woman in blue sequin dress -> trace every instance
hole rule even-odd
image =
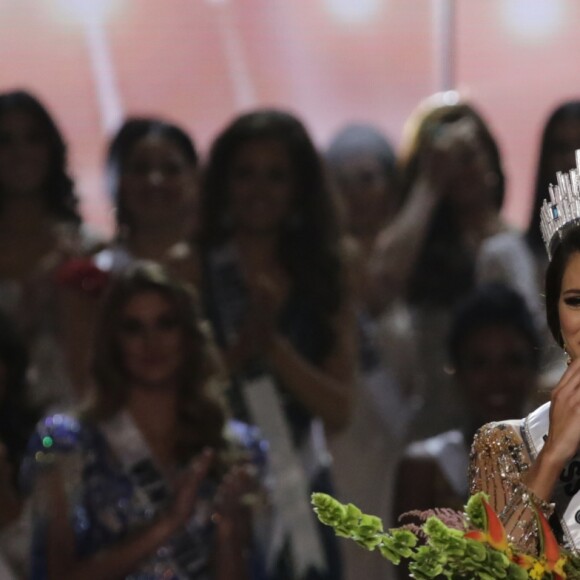
[[[151,263],[138,263],[113,283],[103,305],[94,347],[94,398],[76,415],[55,415],[42,420],[33,436],[22,473],[33,494],[35,509],[32,578],[135,579],[258,579],[262,570],[254,547],[249,501],[258,497],[255,473],[263,456],[259,440],[246,425],[226,421],[222,407],[209,392],[216,369],[210,346],[197,317],[191,292],[167,278],[161,267]]]

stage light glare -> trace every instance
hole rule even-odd
[[[120,12],[124,8],[125,0],[57,0],[59,11],[59,19],[65,22],[71,23],[76,22],[97,21],[104,22]]]
[[[365,24],[371,21],[379,12],[384,6],[386,0],[324,0],[326,6],[330,13],[338,20],[347,24]]]
[[[566,20],[566,8],[564,0],[502,0],[499,4],[503,23],[510,32],[524,41],[529,42],[540,42],[557,34]]]

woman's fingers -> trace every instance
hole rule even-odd
[[[255,469],[252,465],[235,465],[224,477],[216,494],[215,500],[216,508],[219,513],[223,515],[237,511],[251,502],[250,495],[257,491],[257,480],[255,474]]]
[[[565,392],[576,389],[580,384],[580,358],[577,358],[570,364],[562,376],[558,384],[554,389],[552,393],[552,401],[556,397],[560,396],[563,392]]]
[[[174,519],[177,526],[185,523],[190,516],[195,506],[198,492],[201,484],[207,476],[209,470],[215,454],[211,449],[205,449],[202,453],[194,459],[188,469],[182,474],[177,482],[175,499],[171,507],[171,514]]]
[[[552,395],[552,402],[550,410],[550,424],[548,438],[550,448],[558,461],[566,461],[576,453],[580,444],[580,364],[576,361],[565,373]]]

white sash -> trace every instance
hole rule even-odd
[[[272,566],[286,541],[288,541],[296,578],[302,578],[311,568],[322,572],[326,572],[326,562],[323,547],[309,500],[310,490],[307,476],[302,461],[294,449],[289,428],[272,378],[264,375],[256,379],[245,382],[243,388],[245,400],[253,420],[270,445],[269,462],[275,480],[272,491],[272,499],[275,511],[275,518],[268,553],[268,565]]]
[[[295,449],[281,399],[272,376],[264,372],[259,377],[240,381],[239,387],[253,424],[257,426],[269,445],[269,465],[274,483],[272,490],[272,500],[275,513],[267,548],[268,565],[273,566],[283,547],[288,542],[295,573],[300,578],[311,568],[324,573],[327,568],[325,555],[315,519],[309,500],[310,494],[309,475],[313,475],[330,462],[326,446],[323,426],[315,418],[311,423],[309,439],[302,450]],[[219,318],[219,326],[226,344],[234,344],[247,309],[246,294],[239,270],[239,259],[234,245],[229,243],[221,247],[213,249],[209,256],[210,279],[215,280],[211,290]]]
[[[99,423],[99,428],[134,485],[136,503],[148,513],[153,515],[166,505],[169,498],[169,488],[154,462],[147,444],[128,412],[124,411],[107,420]],[[182,531],[174,534],[166,546],[157,550],[151,561],[155,560],[155,574],[160,578],[174,577],[180,580],[209,578],[204,571],[209,559],[207,544],[200,539],[200,529],[193,520]],[[159,566],[164,566],[162,574]]]
[[[555,504],[555,510],[561,524],[567,546],[577,552],[580,548],[580,453],[577,453],[568,463],[562,472],[555,486],[552,498]],[[549,417],[550,403],[546,403],[531,413],[524,419],[522,432],[529,448],[533,460],[535,460],[545,443],[549,428]]]

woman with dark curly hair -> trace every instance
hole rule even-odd
[[[328,489],[329,473],[323,426],[334,431],[346,425],[351,411],[356,354],[353,315],[343,254],[343,247],[333,199],[326,184],[324,168],[320,158],[303,125],[294,116],[278,110],[259,110],[240,116],[224,129],[211,148],[202,196],[202,250],[204,257],[204,281],[207,310],[225,354],[233,382],[229,392],[234,415],[258,424],[269,443],[277,482],[273,497],[276,519],[271,548],[276,565],[275,578],[339,578],[339,561],[335,541],[316,528],[307,504],[310,491]]]
[[[31,395],[36,402],[57,404],[70,401],[74,396],[68,376],[68,365],[65,354],[61,307],[59,293],[54,281],[54,273],[58,266],[71,256],[87,251],[93,243],[83,229],[77,207],[77,198],[67,168],[67,149],[63,137],[51,116],[39,100],[22,90],[0,94],[0,248],[0,308],[10,313],[18,323],[30,351],[32,373],[41,380],[33,380]]]
[[[198,178],[198,154],[192,139],[181,127],[157,117],[132,117],[125,120],[110,142],[107,153],[106,168],[109,193],[112,199],[116,222],[116,234],[113,240],[93,256],[69,261],[60,271],[60,279],[67,288],[67,306],[70,318],[82,321],[82,325],[71,327],[68,350],[77,390],[82,391],[88,382],[88,357],[96,314],[95,301],[110,276],[118,274],[136,260],[153,260],[170,269],[173,275],[192,284],[198,284],[200,268],[195,239]]]
[[[196,282],[196,273],[191,266],[195,259],[190,241],[196,234],[196,209],[198,182],[198,154],[191,138],[181,127],[158,118],[150,117],[128,118],[114,136],[109,146],[107,157],[108,188],[114,204],[117,230],[114,242],[96,257],[96,264],[104,270],[118,271],[135,259],[149,259],[168,265],[182,265],[187,262],[191,270],[183,274],[189,281]]]
[[[401,182],[400,208],[396,220],[383,233],[378,243],[385,258],[378,266],[384,301],[403,294],[411,304],[452,305],[469,292],[475,277],[475,259],[478,248],[485,239],[505,228],[499,215],[504,196],[505,180],[498,147],[484,119],[474,107],[455,96],[436,95],[420,104],[406,123],[403,142],[400,150]]]
[[[74,189],[74,185],[67,169],[67,147],[60,131],[47,110],[37,98],[23,90],[0,94],[0,117],[2,129],[0,143],[2,154],[0,158],[0,198],[3,211],[10,211],[11,205],[23,198],[41,200],[40,206],[56,221],[78,225],[82,222],[77,208],[78,202]]]
[[[93,351],[94,393],[88,404],[75,413],[52,415],[41,420],[29,445],[29,454],[23,466],[23,481],[33,489],[36,507],[31,578],[147,578],[153,580],[247,580],[257,578],[262,568],[253,546],[250,500],[257,500],[256,471],[263,466],[262,446],[253,429],[239,422],[227,421],[217,390],[221,371],[206,328],[199,318],[197,303],[190,287],[171,279],[160,265],[150,262],[136,262],[117,277],[103,300]]]
[[[466,413],[454,393],[453,384],[445,368],[446,360],[444,345],[453,307],[480,282],[498,282],[506,284],[523,295],[536,320],[541,316],[540,290],[536,283],[532,258],[521,234],[503,221],[500,212],[504,195],[505,180],[498,147],[484,118],[473,105],[458,99],[458,95],[446,93],[431,98],[419,106],[408,122],[402,150],[402,205],[395,218],[379,237],[373,267],[377,286],[375,294],[388,302],[401,297],[410,310],[420,359],[416,365],[424,390],[423,409],[416,416],[413,437],[425,438],[453,427]]]

